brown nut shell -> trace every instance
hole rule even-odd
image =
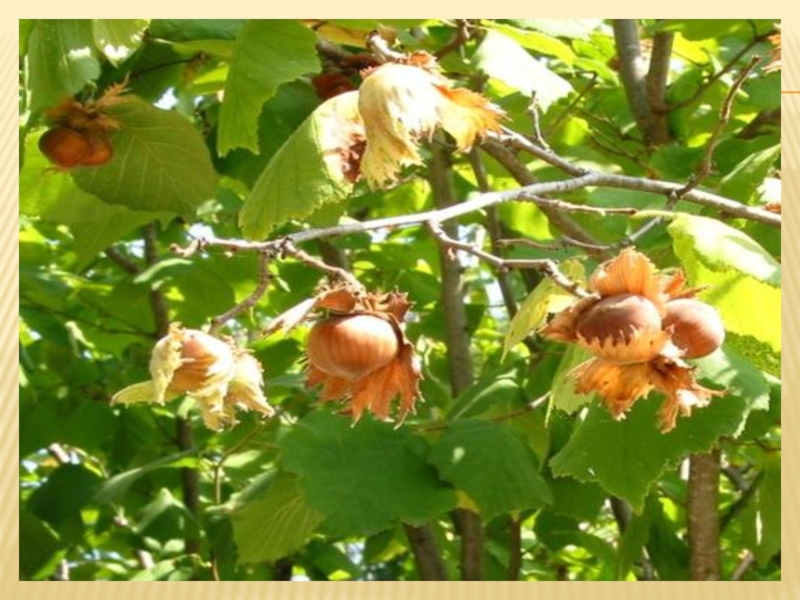
[[[673,344],[684,352],[683,358],[699,358],[710,354],[722,345],[725,337],[725,329],[721,317],[715,308],[701,301],[690,298],[683,298],[667,302],[667,314],[663,321],[664,329],[670,331]]]
[[[39,140],[39,150],[54,164],[65,169],[80,165],[93,153],[93,145],[90,139],[84,132],[66,127],[56,127],[45,132]]]
[[[315,324],[310,332],[307,345],[307,354],[310,361],[314,366],[324,373],[352,381],[356,380],[386,365],[396,357],[399,349],[398,336],[393,326],[387,321],[376,316],[363,314],[330,317]]]
[[[586,311],[578,320],[576,324],[576,334],[587,340],[597,339],[603,341],[611,338],[616,342],[626,342],[630,340],[635,330],[639,330],[656,328],[660,329],[661,318],[655,305],[645,297],[633,294],[621,294],[605,298]]]

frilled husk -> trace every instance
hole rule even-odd
[[[472,146],[477,138],[489,131],[499,131],[503,112],[481,95],[468,90],[451,88],[451,83],[436,71],[434,62],[429,62],[427,68],[406,64],[386,64],[367,72],[359,91],[359,110],[365,126],[367,142],[361,166],[362,172],[371,186],[377,188],[396,181],[401,167],[423,163],[418,147],[420,140],[428,139],[439,126],[453,136],[459,149],[464,150]]]
[[[407,339],[402,323],[403,318],[410,307],[406,294],[394,292],[386,293],[359,294],[347,289],[338,289],[323,293],[316,306],[326,308],[338,314],[368,314],[384,320],[391,324],[397,336],[399,347],[395,358],[385,365],[355,380],[350,380],[328,374],[309,363],[305,385],[309,388],[323,386],[319,396],[322,401],[347,400],[349,404],[347,411],[352,415],[354,422],[358,421],[365,411],[372,412],[378,419],[391,420],[391,403],[399,396],[398,420],[401,424],[408,414],[414,412],[415,403],[419,396],[419,382],[422,376],[420,363],[415,353],[413,344]]]
[[[691,367],[679,359],[660,358],[650,362],[622,365],[609,362],[599,358],[594,358],[579,365],[570,373],[576,380],[576,391],[586,394],[596,392],[615,419],[622,419],[638,399],[644,399],[653,389],[660,392],[666,396],[660,411],[659,423],[661,431],[665,433],[675,428],[677,416],[690,416],[692,409],[706,406],[712,397],[723,395],[722,391],[712,390],[698,384],[693,376]]]
[[[570,375],[576,379],[576,388],[579,393],[597,393],[615,418],[622,418],[638,399],[646,397],[652,389],[663,393],[666,397],[660,413],[660,426],[663,433],[674,429],[678,415],[689,415],[693,408],[707,405],[711,398],[725,392],[707,389],[695,381],[692,368],[681,359],[681,350],[671,341],[671,330],[648,328],[633,329],[624,339],[585,339],[576,332],[578,320],[604,298],[629,294],[635,294],[649,299],[663,318],[666,314],[666,303],[673,299],[694,297],[699,289],[687,289],[684,274],[680,271],[670,274],[658,273],[650,260],[644,255],[630,248],[624,250],[616,257],[600,265],[590,279],[590,289],[594,295],[579,300],[556,315],[540,332],[551,340],[577,344],[589,350],[595,357],[575,368]]]
[[[195,400],[201,409],[204,422],[208,428],[217,430],[237,424],[236,410],[255,410],[266,416],[271,416],[274,412],[267,402],[262,390],[263,378],[261,365],[253,356],[229,343],[198,330],[184,329],[178,324],[171,324],[168,335],[155,344],[150,363],[151,380],[131,385],[116,393],[112,398],[113,404],[128,404],[146,402],[161,404],[183,395]]]
[[[611,337],[603,339],[594,338],[587,340],[580,335],[576,335],[575,341],[598,357],[610,362],[621,365],[639,363],[650,361],[666,351],[673,355],[677,354],[677,349],[671,349],[670,334],[660,329],[652,328],[632,329],[630,335],[623,339],[618,339]]]

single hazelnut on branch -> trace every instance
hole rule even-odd
[[[311,364],[327,374],[353,381],[358,379],[386,365],[396,357],[399,349],[398,336],[393,326],[387,321],[376,316],[356,314],[330,317],[316,323],[309,334],[307,352]]]

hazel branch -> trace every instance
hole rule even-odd
[[[257,285],[253,292],[242,301],[224,313],[211,319],[210,333],[214,333],[226,322],[237,317],[242,313],[254,307],[266,292],[269,284],[270,277],[268,268],[271,255],[268,251],[262,251],[259,256],[258,273]]]
[[[695,172],[686,186],[685,186],[673,194],[679,198],[698,186],[701,182],[711,174],[713,167],[713,154],[720,140],[722,134],[730,121],[734,98],[741,88],[746,79],[761,59],[757,56],[753,56],[746,67],[742,71],[731,86],[723,102],[720,112],[720,117],[704,149],[703,156]]]
[[[587,297],[592,295],[582,288],[578,283],[574,282],[561,272],[556,263],[549,259],[504,259],[483,250],[475,245],[455,239],[449,236],[439,224],[434,222],[428,222],[429,229],[434,236],[442,245],[454,250],[461,250],[473,255],[501,270],[516,269],[535,269],[553,281],[556,285],[578,297]]]

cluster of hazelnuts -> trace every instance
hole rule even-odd
[[[669,334],[672,344],[681,351],[681,358],[699,358],[709,355],[723,344],[725,333],[724,325],[717,311],[711,306],[694,298],[677,298],[666,303],[666,314],[662,317],[654,303],[646,297],[634,294],[621,294],[603,298],[579,317],[575,326],[577,336],[590,343],[594,340],[602,343],[610,339],[613,344],[629,344],[637,331],[664,331]],[[654,342],[637,348],[636,362],[646,362],[654,359],[664,350],[660,343]]]

